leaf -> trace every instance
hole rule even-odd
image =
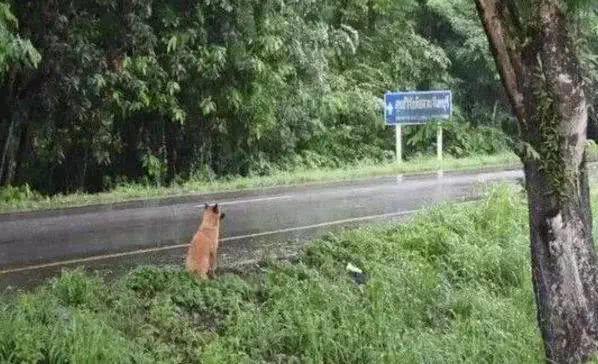
[[[143,90],[142,92],[141,90],[140,97],[141,101],[145,107],[149,107],[151,103],[151,100],[149,96],[145,90]]]
[[[174,111],[174,120],[178,121],[178,122],[182,123],[184,122],[186,118],[186,114],[182,109],[178,108],[177,107]]]
[[[169,54],[172,52],[176,51],[177,45],[177,36],[175,35],[173,35],[168,42],[167,47],[167,53]]]
[[[170,96],[173,96],[181,90],[180,86],[177,82],[173,81],[170,81],[167,86],[168,92]]]
[[[18,26],[18,22],[17,18],[13,15],[10,9],[10,5],[5,3],[0,2],[0,26],[4,24],[17,28]]]
[[[40,62],[42,57],[40,53],[37,51],[29,40],[25,41],[23,46],[28,60],[32,67],[36,68]]]
[[[539,153],[535,149],[532,145],[527,142],[519,142],[517,146],[518,150],[519,150],[521,155],[523,155],[525,159],[537,161],[541,160],[541,157]]]
[[[216,104],[213,102],[211,97],[206,97],[208,98],[203,99],[200,104],[200,107],[204,115],[207,116],[216,110]]]

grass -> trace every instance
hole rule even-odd
[[[15,295],[0,302],[0,362],[177,363],[297,363],[301,362],[386,363],[530,363],[543,361],[542,343],[537,329],[529,265],[529,247],[524,196],[512,187],[503,186],[493,189],[484,200],[472,203],[470,208],[449,204],[430,209],[403,225],[392,224],[374,225],[329,236],[313,242],[294,264],[272,260],[260,270],[240,276],[229,274],[211,282],[198,283],[177,267],[141,267],[108,284],[99,276],[70,270],[34,292]],[[365,270],[369,278],[365,285],[359,287],[344,270],[348,261]]]
[[[440,169],[449,170],[463,170],[487,167],[513,167],[521,164],[513,153],[504,153],[496,155],[483,155],[460,159],[448,158],[441,162],[431,157],[424,157],[410,160],[401,164],[394,163],[378,164],[362,164],[336,169],[299,169],[287,172],[278,172],[268,176],[240,177],[210,181],[200,180],[193,180],[167,187],[159,187],[135,184],[122,185],[109,192],[95,194],[77,193],[47,197],[35,192],[28,188],[10,188],[0,189],[0,213],[7,212],[60,208],[120,202],[141,199],[147,199],[213,192],[219,192],[292,185],[297,184],[351,180],[360,178],[432,171]]]

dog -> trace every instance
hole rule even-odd
[[[191,241],[186,258],[186,270],[191,274],[202,280],[214,277],[217,263],[217,255],[219,235],[220,223],[225,216],[220,210],[217,204],[210,206],[206,202],[202,220],[197,231]]]

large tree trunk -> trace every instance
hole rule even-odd
[[[19,164],[17,159],[21,144],[23,142],[22,137],[22,123],[19,115],[17,115],[16,119],[11,120],[6,139],[5,139],[0,158],[0,186],[4,186],[11,185],[14,181],[18,165]]]
[[[589,205],[589,189],[585,173],[580,174],[575,187],[562,192],[568,195],[567,200],[561,200],[550,187],[549,177],[536,162],[525,162],[526,185],[529,201],[529,211],[532,258],[532,271],[539,324],[545,345],[546,356],[550,361],[561,363],[582,361],[590,357],[597,350],[597,322],[598,292],[596,288],[596,276],[595,257],[591,233],[592,227]]]
[[[5,186],[9,184],[7,177],[10,166],[12,162],[12,154],[11,152],[14,148],[13,147],[15,136],[14,138],[15,121],[13,118],[10,122],[7,134],[3,144],[2,150],[0,158],[0,186]]]
[[[15,129],[18,129],[17,121],[14,115],[7,111],[14,107],[14,102],[16,73],[16,69],[13,67],[10,72],[7,85],[7,95],[2,105],[7,110],[3,110],[1,117],[6,118],[0,125],[2,128],[6,124],[8,127],[4,136],[0,133],[0,141],[2,141],[0,152],[0,186],[5,186],[11,183],[10,178],[10,167],[14,162],[14,157],[13,153],[15,141]]]
[[[539,0],[534,3],[531,18],[525,19],[520,13],[514,0],[475,0],[504,85],[518,120],[522,143],[520,153],[524,166],[529,205],[529,215],[533,280],[539,325],[545,345],[547,361],[562,363],[585,361],[598,351],[598,274],[592,236],[592,223],[587,172],[585,162],[587,108],[581,72],[569,30],[565,5],[553,0]]]

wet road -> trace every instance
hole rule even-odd
[[[441,202],[477,198],[486,184],[501,181],[514,181],[522,176],[522,171],[495,171],[478,173],[450,173],[362,180],[354,182],[270,189],[251,192],[212,194],[53,211],[0,215],[0,288],[32,285],[58,272],[64,267],[86,266],[90,269],[110,270],[116,272],[141,264],[181,264],[186,250],[186,245],[199,223],[204,202],[218,202],[226,214],[221,233],[220,266],[229,267],[269,255],[284,255],[294,252],[304,242],[327,231],[363,223],[403,218],[427,206]]]

